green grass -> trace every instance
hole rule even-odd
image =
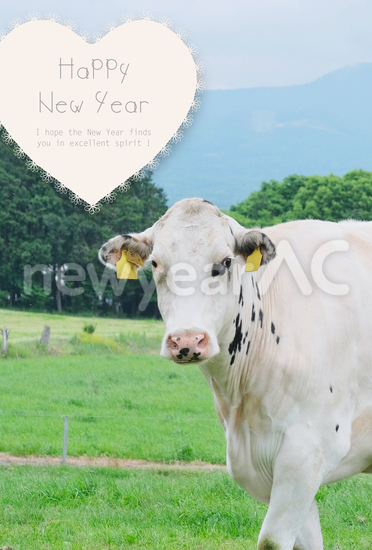
[[[87,319],[0,310],[0,326],[11,327],[10,350],[6,358],[0,357],[0,450],[14,454],[62,455],[63,415],[69,415],[69,455],[102,455],[165,461],[199,459],[216,463],[225,462],[225,438],[214,411],[212,395],[197,366],[175,365],[153,354],[160,344],[164,328],[161,322],[105,319],[94,319],[97,328],[94,334],[81,333]],[[23,467],[0,467],[0,547],[10,545],[15,550],[113,550],[125,548],[156,550],[192,549],[212,550],[227,549],[256,550],[258,534],[266,511],[266,506],[254,501],[223,472],[217,471],[211,473],[27,466]],[[326,550],[372,550],[372,476],[359,476],[321,489],[317,495]],[[52,340],[48,350],[37,344],[44,324],[52,326]]]
[[[129,332],[111,336],[102,336],[98,334],[88,334],[83,332],[68,339],[55,339],[51,345],[46,346],[37,341],[23,341],[14,343],[10,342],[8,346],[8,351],[6,355],[0,354],[0,363],[12,359],[27,359],[39,357],[62,355],[106,355],[107,353],[123,355],[143,353],[154,354],[158,355],[161,347],[161,339],[156,336],[146,336],[146,333],[141,334]]]
[[[162,321],[156,320],[139,320],[125,319],[93,318],[69,316],[54,314],[35,313],[11,310],[7,309],[0,309],[0,328],[5,326],[11,330],[9,342],[24,342],[32,340],[40,340],[41,334],[45,325],[51,326],[51,344],[61,339],[67,339],[82,331],[84,324],[91,322],[97,325],[95,333],[104,336],[118,335],[122,333],[135,332],[139,334],[145,333],[150,338],[154,337],[160,340],[164,333],[164,325]]]
[[[62,455],[63,415],[69,415],[69,431],[68,454],[75,456],[86,454],[90,456],[102,455],[163,461],[200,459],[215,463],[223,463],[225,459],[225,437],[215,414],[212,394],[197,366],[179,366],[154,355],[112,355],[50,356],[27,359],[5,359],[0,364],[0,450],[15,454]]]
[[[201,473],[173,471],[153,471],[106,469],[79,469],[64,467],[28,467],[0,467],[0,545],[11,545],[14,550],[39,550],[45,548],[52,550],[113,550],[126,548],[136,550],[164,550],[187,549],[217,550],[222,549],[255,550],[259,531],[266,511],[266,506],[255,501],[222,472]],[[318,501],[326,550],[370,550],[372,538],[372,522],[371,505],[372,477],[360,476],[319,490]]]

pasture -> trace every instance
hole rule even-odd
[[[225,462],[225,444],[223,431],[214,412],[212,395],[197,366],[177,366],[154,355],[128,355],[108,354],[104,355],[48,356],[23,359],[7,359],[0,362],[0,450],[19,455],[31,454],[56,456],[62,454],[63,415],[69,415],[69,431],[68,454],[76,456],[84,454],[91,456],[101,455],[169,462],[173,460],[200,460],[217,463]]]
[[[152,550],[229,550],[255,550],[258,533],[266,511],[266,506],[253,500],[223,472],[202,473],[107,469],[82,469],[67,467],[23,467],[0,468],[0,545],[10,545],[14,550],[117,550],[121,549]],[[325,550],[371,550],[372,522],[371,505],[372,477],[360,476],[328,487],[321,488],[317,497],[324,537]]]
[[[157,356],[164,325],[158,321],[113,320],[78,318],[0,310],[0,325],[11,327],[10,352],[6,358],[0,357],[0,451],[18,455],[62,455],[63,415],[69,415],[68,454],[154,460],[172,464],[175,460],[188,461],[199,460],[220,464],[225,463],[225,439],[214,411],[212,394],[197,366],[175,365]],[[203,472],[174,470],[124,470],[116,468],[84,468],[49,466],[0,466],[0,548],[9,544],[14,550],[48,550],[185,549],[217,550],[221,549],[254,550],[266,507],[252,499],[222,471]],[[320,489],[317,496],[326,550],[370,550],[372,546],[372,476],[363,475]],[[52,327],[52,339],[48,350],[36,344],[45,323]],[[98,324],[93,335],[82,333],[83,324],[87,321]]]
[[[100,317],[95,318],[53,314],[25,312],[8,309],[0,309],[0,328],[5,326],[11,330],[11,337],[10,342],[29,342],[36,341],[40,338],[44,325],[49,325],[51,328],[51,342],[54,344],[70,338],[75,334],[81,332],[84,323],[91,322],[97,325],[96,329],[96,333],[102,336],[116,335],[133,332],[140,334],[146,333],[149,338],[155,337],[160,341],[163,335],[164,329],[164,323],[159,320],[151,320],[147,319],[141,320],[104,318]]]

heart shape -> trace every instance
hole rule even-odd
[[[187,115],[194,98],[197,85],[197,73],[194,60],[188,48],[174,32],[162,24],[145,20],[127,22],[111,31],[97,43],[89,44],[71,30],[55,22],[38,20],[26,23],[12,30],[0,43],[0,120],[13,139],[34,162],[89,204],[94,204],[154,159],[177,131]]]

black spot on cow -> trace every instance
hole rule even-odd
[[[181,360],[182,358],[183,360],[183,355],[179,354],[178,353],[177,358]]]
[[[194,352],[192,358],[192,360],[198,360],[200,355],[201,355],[201,352],[195,353],[197,352]]]
[[[215,205],[212,203],[212,202],[205,199],[204,198],[202,202],[205,203],[207,203],[213,206]]]
[[[234,235],[231,227],[229,226],[230,231],[233,237],[234,237]]]
[[[255,308],[253,303],[252,305],[251,321],[252,322],[256,321],[255,320]]]
[[[257,282],[256,283],[257,296],[260,301],[261,299],[261,298]]]
[[[331,384],[329,388],[331,393],[333,393],[333,388]]]
[[[242,321],[240,318],[240,314],[238,314],[235,321],[235,333],[234,337],[232,341],[229,345],[228,351],[231,356],[230,365],[234,363],[236,355],[239,350],[240,353],[241,349],[242,341],[243,337],[242,328]]]
[[[244,306],[244,302],[242,290],[242,284],[240,287],[240,291],[238,304],[241,304],[242,308]]]
[[[249,351],[250,345],[250,343],[252,342],[248,341],[246,352],[246,356],[247,355]]]
[[[246,331],[244,336],[243,343],[244,346],[246,339],[248,335],[248,331]]]
[[[276,341],[277,344],[279,344],[280,338],[281,337],[277,336]]]
[[[254,280],[253,276],[252,275],[251,278],[253,289],[254,287],[254,283],[255,285]]]
[[[272,334],[275,334],[275,326],[273,322],[271,324],[271,330]]]
[[[188,355],[189,351],[190,351],[189,348],[182,348],[180,351],[181,356],[185,356],[184,357]]]
[[[339,429],[339,425],[337,424],[335,429],[336,431],[337,433]]]
[[[260,308],[259,313],[259,319],[261,328],[262,328],[263,320],[263,312]]]

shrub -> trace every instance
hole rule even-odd
[[[181,446],[181,447],[176,453],[176,460],[187,461],[185,462],[190,462],[195,459],[194,452],[191,446],[186,444],[185,444]]]
[[[85,332],[89,334],[93,334],[95,331],[97,324],[89,323],[84,323],[83,330],[83,332]]]

